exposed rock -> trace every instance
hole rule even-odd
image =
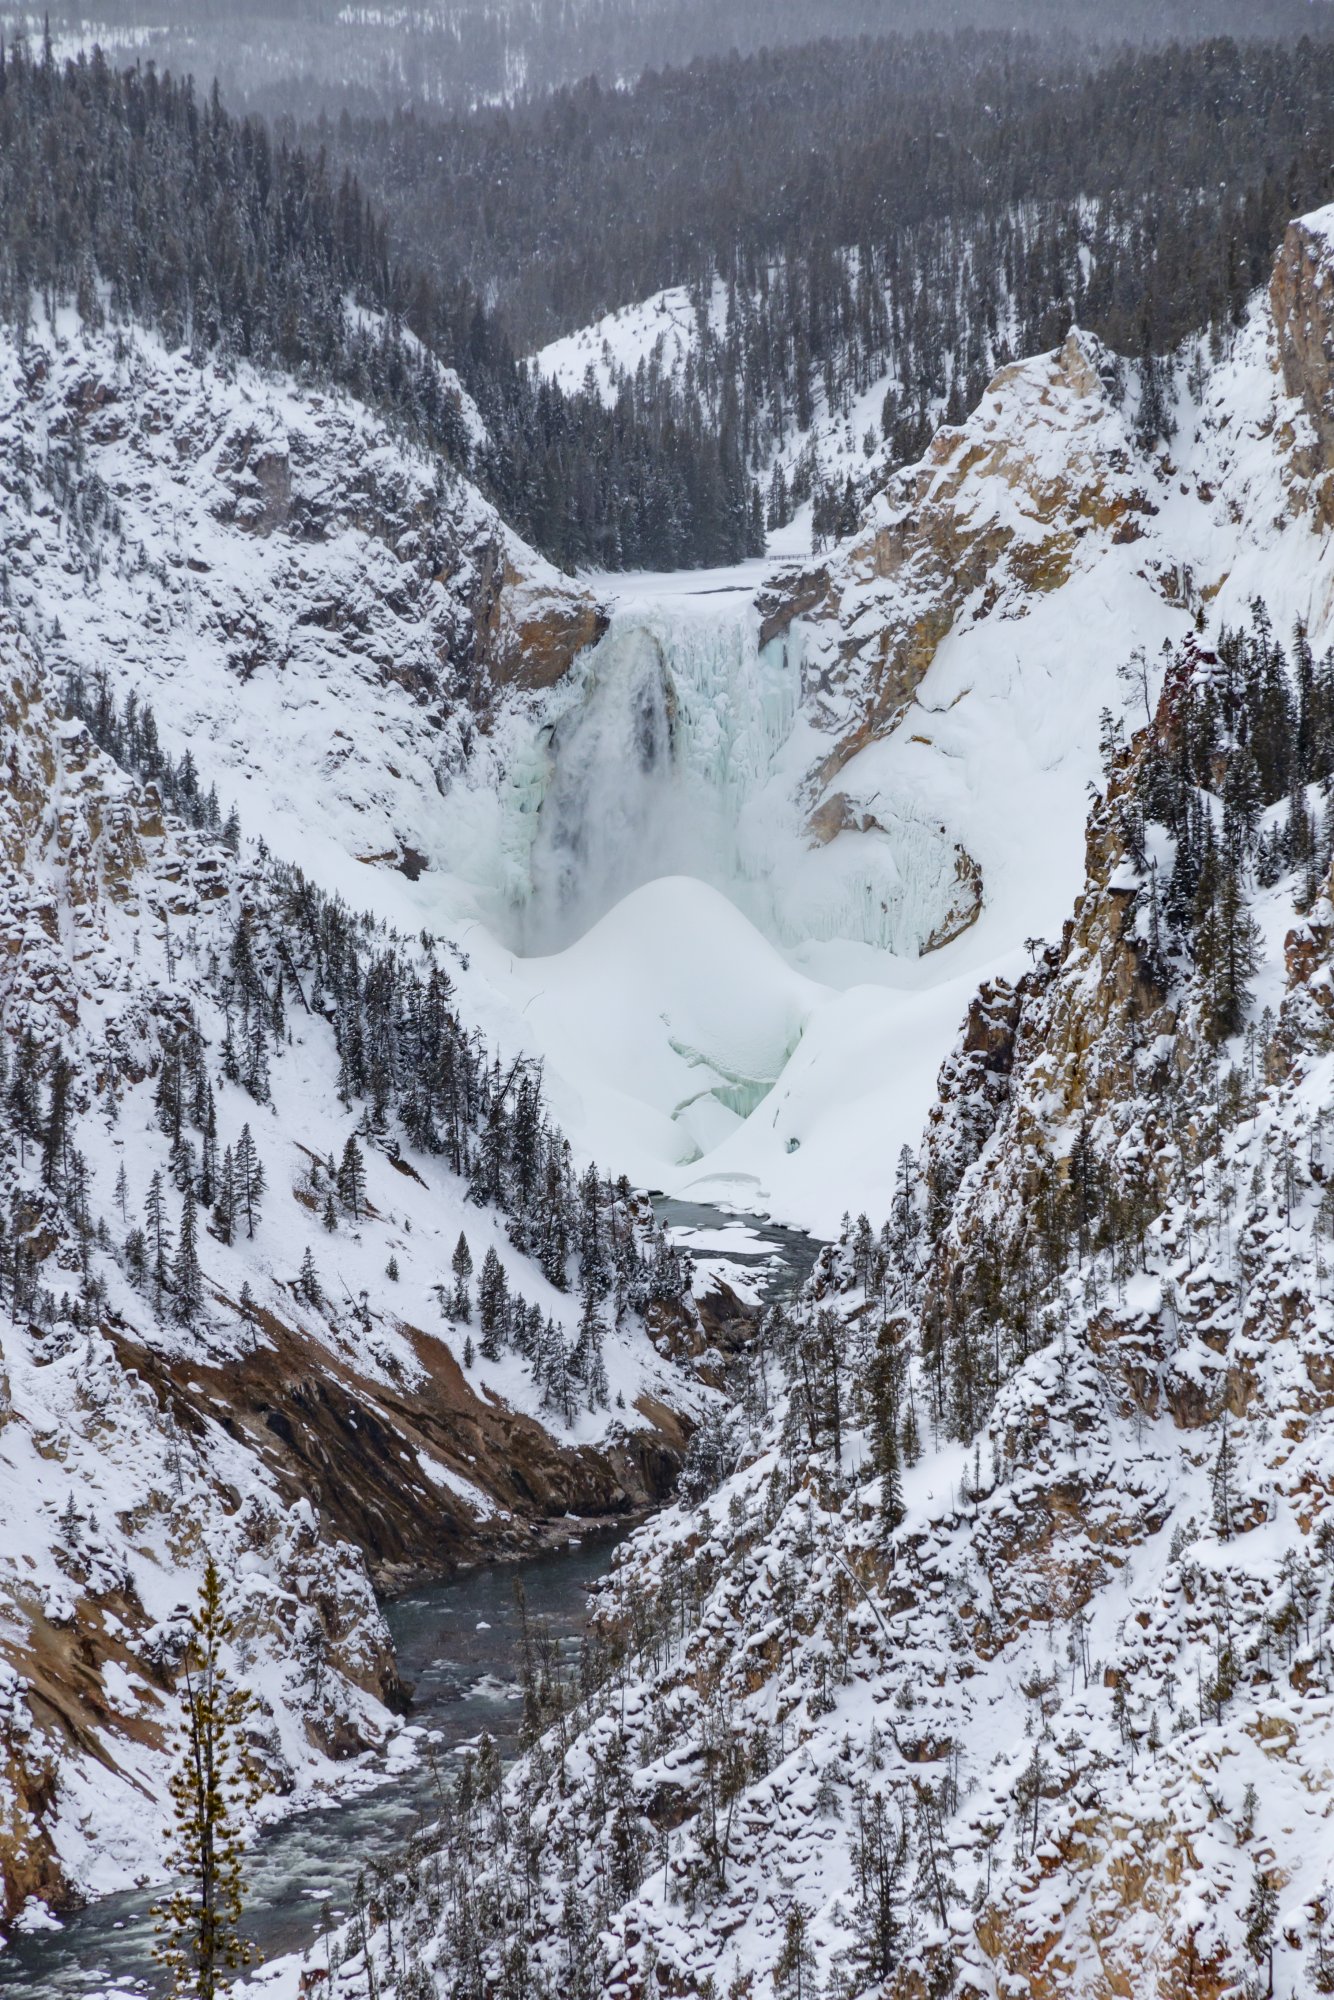
[[[227,763],[241,739],[281,729],[294,781],[308,779],[342,823],[347,846],[391,868],[412,850],[428,868],[442,865],[430,814],[446,773],[505,704],[530,703],[560,684],[575,658],[603,632],[607,615],[588,592],[524,545],[462,475],[414,449],[363,406],[335,392],[282,392],[244,367],[228,378],[143,334],[85,332],[65,348],[0,339],[0,411],[8,446],[0,467],[0,556],[17,606],[49,634],[53,670],[104,671],[116,693],[152,700],[162,725]],[[54,464],[91,526],[86,536],[66,537],[65,500],[22,468]]]
[[[960,844],[955,845],[955,877],[957,888],[948,909],[922,945],[921,955],[942,948],[963,934],[978,920],[983,906],[983,886],[980,866]]]
[[[1282,377],[1287,394],[1298,401],[1308,429],[1294,445],[1298,469],[1313,483],[1316,514],[1326,526],[1334,525],[1334,230],[1329,209],[1289,224],[1270,279],[1270,299]]]
[[[596,643],[607,629],[607,611],[587,596],[536,591],[508,557],[494,564],[494,573],[502,579],[500,589],[483,589],[478,621],[480,651],[496,686],[528,692],[549,690],[564,678],[578,653]]]
[[[260,1316],[267,1343],[251,1356],[214,1365],[154,1353],[118,1329],[109,1329],[119,1360],[148,1383],[188,1431],[215,1420],[266,1462],[287,1500],[309,1499],[327,1531],[362,1550],[377,1588],[383,1593],[454,1575],[481,1560],[530,1554],[545,1522],[568,1514],[591,1518],[628,1518],[670,1495],[689,1430],[677,1414],[664,1412],[664,1432],[654,1440],[623,1432],[594,1447],[561,1447],[537,1421],[474,1392],[446,1343],[415,1328],[405,1327],[423,1372],[402,1387],[375,1380],[336,1358],[296,1327],[267,1311]],[[455,1476],[452,1488],[428,1470],[434,1465]],[[480,1512],[477,1494],[493,1504]]]
[[[965,425],[940,430],[921,463],[896,476],[873,506],[866,526],[821,569],[778,577],[759,599],[764,641],[804,628],[809,702],[822,727],[837,739],[810,776],[813,789],[820,792],[863,747],[892,731],[966,604],[974,617],[1023,614],[1025,600],[1065,584],[1085,536],[1137,535],[1141,518],[1156,511],[1121,416],[1098,371],[1105,358],[1092,338],[1073,330],[1055,354],[1002,367]]]
[[[22,1158],[8,1128],[0,1163],[9,1261],[0,1337],[0,1508],[14,1537],[0,1552],[0,1924],[32,1893],[61,1908],[78,1896],[85,1834],[69,1820],[71,1795],[95,1797],[118,1827],[137,1823],[124,1800],[158,1795],[164,1778],[183,1625],[207,1548],[225,1574],[238,1646],[264,1693],[259,1749],[276,1789],[312,1796],[330,1783],[327,1767],[379,1744],[405,1694],[374,1596],[496,1556],[530,1554],[565,1517],[628,1519],[669,1495],[688,1445],[703,1369],[676,1376],[633,1323],[645,1358],[638,1409],[597,1425],[588,1443],[559,1442],[538,1416],[469,1381],[448,1342],[393,1310],[394,1286],[314,1313],[285,1266],[321,1213],[308,1181],[332,1148],[309,1146],[301,1120],[337,1102],[333,1034],[285,931],[272,945],[292,1013],[274,1063],[305,1049],[314,1065],[294,1099],[243,1092],[219,1050],[231,1033],[213,981],[242,924],[262,925],[273,894],[272,865],[165,811],[158,784],[138,781],[97,747],[83,721],[60,719],[49,677],[24,637],[0,624],[0,726],[7,746],[0,798],[0,1008],[7,1076],[15,1051],[34,1051]],[[198,1173],[197,1135],[175,1156],[153,1105],[169,1056],[186,1033],[199,1037],[196,1082],[230,1145],[239,1116],[256,1122],[279,1224],[237,1268],[244,1236],[197,1209],[204,1302],[186,1325],[171,1311],[170,1243],[164,1279],[145,1288],[132,1246],[154,1159],[173,1224]],[[386,1135],[373,1154],[382,1205],[355,1220],[378,1229],[410,1194],[426,1239],[450,1180],[435,1158],[411,1159]],[[65,1166],[40,1174],[46,1077],[57,1054],[67,1061],[67,1157],[88,1206],[72,1215]],[[426,1301],[443,1252],[424,1240],[413,1295]],[[114,1859],[138,1873],[155,1859],[122,1832]],[[683,1348],[708,1349],[702,1321],[681,1302]],[[18,1320],[10,1313],[15,1270],[34,1274]],[[329,1252],[344,1271],[360,1231]],[[400,1253],[408,1267],[415,1244],[405,1215]]]

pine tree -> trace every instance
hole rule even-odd
[[[606,1400],[606,1377],[603,1356],[604,1328],[600,1312],[596,1284],[590,1271],[584,1282],[580,1321],[571,1363],[573,1373],[584,1382],[590,1409],[594,1408],[599,1399]]]
[[[202,1121],[203,1141],[197,1194],[200,1204],[206,1208],[210,1207],[216,1198],[218,1174],[217,1126],[214,1096],[211,1083],[207,1083]]]
[[[245,1218],[248,1238],[253,1238],[259,1220],[262,1200],[266,1185],[264,1171],[248,1123],[243,1126],[234,1154],[235,1184],[235,1197],[237,1212]]]
[[[234,1020],[229,1006],[225,1018],[224,1036],[221,1051],[221,1064],[224,1077],[229,1081],[235,1083],[240,1081],[240,1065],[236,1042]]]
[[[1222,1416],[1219,1448],[1211,1477],[1212,1501],[1215,1528],[1221,1540],[1230,1540],[1235,1532],[1236,1480],[1235,1455],[1231,1440],[1226,1410]]]
[[[790,1907],[785,1921],[783,1945],[773,1970],[774,1992],[784,2000],[811,2000],[817,1989],[815,1956],[809,1941],[809,1914],[797,1900]]]
[[[1273,1994],[1273,1961],[1275,1934],[1279,1903],[1278,1894],[1271,1873],[1257,1865],[1254,1875],[1251,1895],[1242,1914],[1246,1924],[1245,1943],[1249,1955],[1257,1965],[1264,1965],[1267,1970],[1266,1997]]]
[[[880,1432],[878,1442],[878,1453],[881,1481],[880,1515],[883,1528],[892,1534],[902,1523],[905,1517],[905,1506],[900,1465],[899,1446],[895,1423],[891,1420]]]
[[[1250,985],[1261,962],[1259,927],[1248,911],[1238,869],[1221,862],[1202,871],[1197,899],[1200,907],[1194,950],[1201,994],[1201,1014],[1205,1033],[1213,1042],[1222,1042],[1241,1031],[1250,997]]]
[[[58,1518],[58,1524],[62,1542],[67,1549],[73,1550],[79,1546],[81,1539],[81,1518],[72,1490]]]
[[[177,1043],[164,1051],[155,1092],[155,1107],[161,1129],[175,1146],[181,1135],[183,1110],[182,1099],[182,1062],[180,1045]]]
[[[173,1289],[176,1313],[183,1323],[190,1324],[197,1317],[203,1303],[203,1280],[197,1252],[197,1222],[195,1198],[192,1190],[187,1189],[182,1200],[179,1240],[173,1270]]]
[[[178,1761],[169,1784],[174,1819],[167,1830],[169,1866],[183,1879],[154,1911],[160,1939],[154,1954],[172,1977],[171,1993],[183,2000],[216,2000],[230,1971],[249,1963],[252,1952],[238,1932],[246,1898],[239,1817],[257,1803],[266,1787],[248,1752],[243,1728],[255,1704],[250,1693],[230,1677],[222,1658],[234,1631],[223,1609],[221,1579],[214,1559],[209,1557],[181,1673],[182,1717]]]
[[[219,1241],[229,1246],[233,1239],[236,1215],[236,1172],[234,1155],[230,1146],[225,1149],[218,1171],[216,1196],[213,1211],[214,1228]]]
[[[592,1287],[598,1299],[606,1293],[609,1277],[607,1251],[602,1221],[603,1189],[595,1165],[590,1164],[579,1184],[579,1242],[580,1276],[586,1291]]]
[[[248,1280],[242,1283],[238,1302],[242,1322],[251,1328],[251,1343],[252,1349],[257,1346],[257,1340],[254,1332],[256,1305]]]
[[[366,1207],[366,1185],[364,1156],[354,1134],[349,1136],[343,1151],[337,1177],[338,1197],[354,1219],[360,1219]]]
[[[903,1927],[899,1909],[899,1891],[909,1851],[908,1832],[901,1820],[897,1827],[892,1824],[882,1793],[877,1790],[868,1801],[863,1793],[858,1799],[856,1844],[854,1854],[858,1903],[856,1911],[858,1941],[856,1954],[859,1966],[873,1983],[887,1980],[894,1971]]]
[[[308,1244],[305,1249],[297,1284],[298,1296],[309,1306],[318,1309],[322,1302],[322,1292],[311,1249]]]
[[[267,1103],[270,1096],[270,1083],[266,1032],[262,1013],[257,1005],[252,1012],[247,1026],[246,1045],[242,1062],[241,1081],[248,1094],[258,1103]]]
[[[454,1288],[450,1310],[454,1318],[461,1323],[467,1323],[471,1316],[471,1306],[469,1284],[473,1269],[473,1261],[465,1233],[460,1232],[452,1257],[451,1266],[454,1278]]]
[[[69,1095],[73,1077],[73,1069],[63,1051],[58,1051],[53,1063],[49,1080],[49,1102],[42,1151],[42,1178],[45,1186],[57,1186],[65,1169],[70,1117]]]
[[[159,1302],[168,1285],[169,1275],[168,1259],[172,1248],[170,1234],[166,1221],[165,1192],[161,1170],[155,1170],[150,1181],[145,1201],[145,1229],[151,1257],[151,1266],[155,1295]]]
[[[39,1101],[40,1056],[31,1028],[26,1026],[15,1055],[8,1086],[7,1103],[11,1119],[18,1133],[20,1144],[20,1165],[26,1168],[26,1150],[28,1142],[37,1140],[40,1132]]]
[[[508,1286],[505,1272],[493,1246],[487,1249],[480,1275],[478,1293],[478,1312],[481,1331],[480,1352],[486,1360],[495,1361],[500,1355],[505,1313],[508,1302]]]

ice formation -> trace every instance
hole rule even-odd
[[[482,891],[488,915],[524,955],[562,950],[632,891],[662,877],[686,875],[719,889],[780,949],[841,938],[909,958],[919,955],[948,910],[956,878],[956,848],[942,824],[918,810],[910,798],[883,806],[874,825],[823,844],[809,830],[806,772],[821,747],[802,710],[804,659],[800,632],[764,643],[750,592],[705,584],[693,594],[633,595],[614,610],[609,628],[541,716],[512,725],[497,819],[469,786],[455,803],[448,850],[456,871]]]

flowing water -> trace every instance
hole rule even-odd
[[[521,1629],[515,1587],[522,1583],[529,1620],[541,1621],[574,1658],[585,1626],[589,1587],[609,1569],[612,1550],[629,1530],[580,1531],[567,1548],[515,1564],[494,1565],[452,1583],[424,1588],[384,1606],[402,1674],[415,1690],[410,1721],[427,1753],[402,1766],[372,1765],[365,1773],[367,1788],[334,1804],[291,1816],[261,1836],[249,1853],[247,1933],[266,1959],[312,1947],[327,1924],[349,1910],[358,1874],[371,1859],[384,1859],[435,1815],[441,1781],[460,1753],[486,1730],[506,1757],[515,1750],[521,1709],[516,1682]],[[168,1984],[152,1962],[154,1890],[104,1897],[66,1920],[61,1929],[17,1937],[0,1955],[0,2000],[109,2000],[162,1994]],[[701,1263],[736,1264],[755,1279],[766,1298],[785,1297],[806,1278],[820,1245],[797,1231],[705,1204],[659,1199],[654,1204],[661,1220]]]
[[[809,1275],[822,1245],[814,1238],[796,1229],[738,1211],[676,1197],[654,1196],[654,1214],[683,1248],[689,1249],[698,1264],[735,1264],[757,1281],[766,1301],[776,1302],[797,1291]]]
[[[556,717],[545,750],[546,771],[518,918],[519,941],[526,952],[558,950],[575,940],[631,890],[659,876],[682,874],[705,880],[731,896],[763,930],[772,927],[770,877],[778,854],[785,855],[800,831],[781,785],[768,796],[768,783],[794,724],[798,671],[781,649],[759,649],[757,617],[744,598],[724,611],[683,600],[663,609],[616,613],[603,640],[584,657],[583,680],[566,714]]]
[[[310,1946],[329,1917],[349,1909],[357,1875],[371,1858],[387,1856],[436,1812],[439,1780],[464,1747],[487,1730],[507,1756],[515,1747],[521,1707],[514,1679],[520,1637],[514,1584],[522,1581],[530,1619],[541,1620],[573,1655],[584,1629],[588,1586],[608,1570],[611,1551],[626,1531],[590,1533],[563,1550],[522,1562],[483,1569],[455,1583],[423,1589],[385,1606],[402,1673],[416,1687],[411,1722],[429,1732],[431,1752],[359,1796],[289,1818],[258,1839],[247,1860],[251,1896],[245,1928],[266,1959]],[[166,1989],[151,1960],[153,1891],[137,1891],[102,1899],[67,1920],[63,1929],[19,1938],[0,1955],[0,1992],[6,2000],[57,2000],[57,1996],[154,1995]]]
[[[796,630],[764,644],[750,589],[683,593],[617,606],[605,633],[543,710],[507,738],[502,776],[482,759],[475,772],[481,795],[462,777],[445,805],[451,868],[485,895],[493,923],[524,956],[563,951],[633,890],[662,876],[689,875],[718,889],[782,949],[815,940],[848,939],[914,958],[967,895],[959,870],[967,859],[941,821],[939,804],[905,781],[856,799],[830,798],[822,832],[809,820],[808,767],[819,751],[802,709],[803,654]]]

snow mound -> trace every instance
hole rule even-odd
[[[590,1149],[655,1182],[672,1162],[688,1163],[739,1126],[770,1093],[828,990],[796,971],[727,897],[701,880],[672,875],[638,886],[566,951],[515,963],[513,978],[528,990],[521,1008],[526,1028],[562,1078],[577,1079],[578,1126]],[[552,1078],[558,1105],[562,1087]]]

